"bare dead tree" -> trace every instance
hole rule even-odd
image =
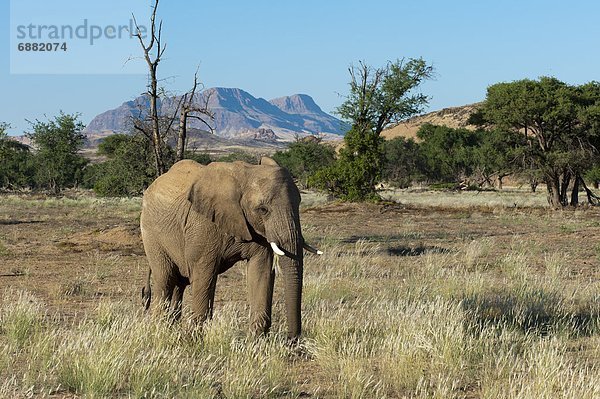
[[[198,69],[196,70],[192,89],[180,97],[176,107],[171,115],[161,115],[158,108],[159,98],[164,97],[165,93],[158,86],[157,69],[166,49],[166,44],[161,41],[162,21],[157,23],[156,16],[159,0],[155,0],[150,19],[150,27],[149,42],[145,42],[143,33],[133,15],[136,30],[133,36],[137,37],[142,48],[149,73],[148,78],[149,80],[146,93],[150,101],[150,106],[148,116],[143,118],[144,110],[140,110],[138,117],[133,119],[133,128],[147,137],[152,144],[156,173],[158,177],[166,171],[164,155],[164,150],[168,136],[174,131],[174,126],[179,118],[179,128],[177,136],[176,161],[183,159],[185,151],[187,138],[187,124],[189,119],[198,119],[214,133],[213,129],[209,121],[214,119],[214,114],[209,110],[208,105],[210,94],[202,96],[202,102],[195,101],[196,93],[203,88],[198,79]]]
[[[208,105],[211,93],[206,93],[202,98],[202,104],[194,103],[194,98],[199,84],[198,81],[198,68],[194,75],[194,82],[191,91],[183,95],[180,101],[179,126],[176,154],[176,161],[183,160],[185,151],[187,138],[187,122],[189,118],[193,118],[199,120],[208,127],[212,134],[215,132],[212,126],[207,120],[214,120],[214,113],[208,109]]]
[[[145,44],[142,32],[134,16],[133,15],[136,31],[133,36],[137,37],[143,50],[145,60],[149,70],[149,80],[147,94],[150,100],[150,112],[151,132],[147,132],[148,128],[142,124],[134,123],[134,128],[151,138],[154,151],[155,165],[157,177],[166,172],[163,157],[163,141],[161,137],[160,130],[158,107],[159,90],[158,87],[157,72],[158,66],[166,49],[166,44],[162,43],[161,39],[162,27],[162,20],[156,26],[156,14],[159,0],[155,0],[150,20],[150,39],[147,45]]]

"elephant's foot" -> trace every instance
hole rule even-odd
[[[253,317],[250,326],[250,333],[254,336],[264,336],[268,334],[271,326],[271,318],[267,315],[263,313],[257,316]]]

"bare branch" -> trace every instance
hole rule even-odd
[[[134,129],[140,132],[145,136],[150,139],[153,136],[148,132],[142,127],[135,124],[133,125]]]
[[[198,67],[194,75],[194,80],[192,88],[189,92],[182,96],[183,104],[180,113],[180,122],[178,139],[177,144],[176,159],[179,160],[183,159],[184,155],[187,137],[187,123],[188,119],[194,119],[199,120],[210,129],[211,133],[215,134],[213,128],[206,119],[196,114],[206,115],[208,119],[214,119],[214,115],[208,108],[208,101],[210,97],[210,94],[207,95],[202,106],[194,105],[194,98],[199,85],[198,80]]]

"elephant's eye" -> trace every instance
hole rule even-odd
[[[260,206],[257,208],[257,212],[261,215],[264,216],[267,214],[268,214],[268,209],[264,206]]]

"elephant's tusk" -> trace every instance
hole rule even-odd
[[[322,255],[323,253],[323,252],[317,249],[316,249],[305,242],[303,245],[304,249],[305,249],[310,252],[318,255]]]
[[[286,255],[285,254],[277,245],[275,242],[271,242],[270,244],[272,249],[275,254],[282,256]]]

